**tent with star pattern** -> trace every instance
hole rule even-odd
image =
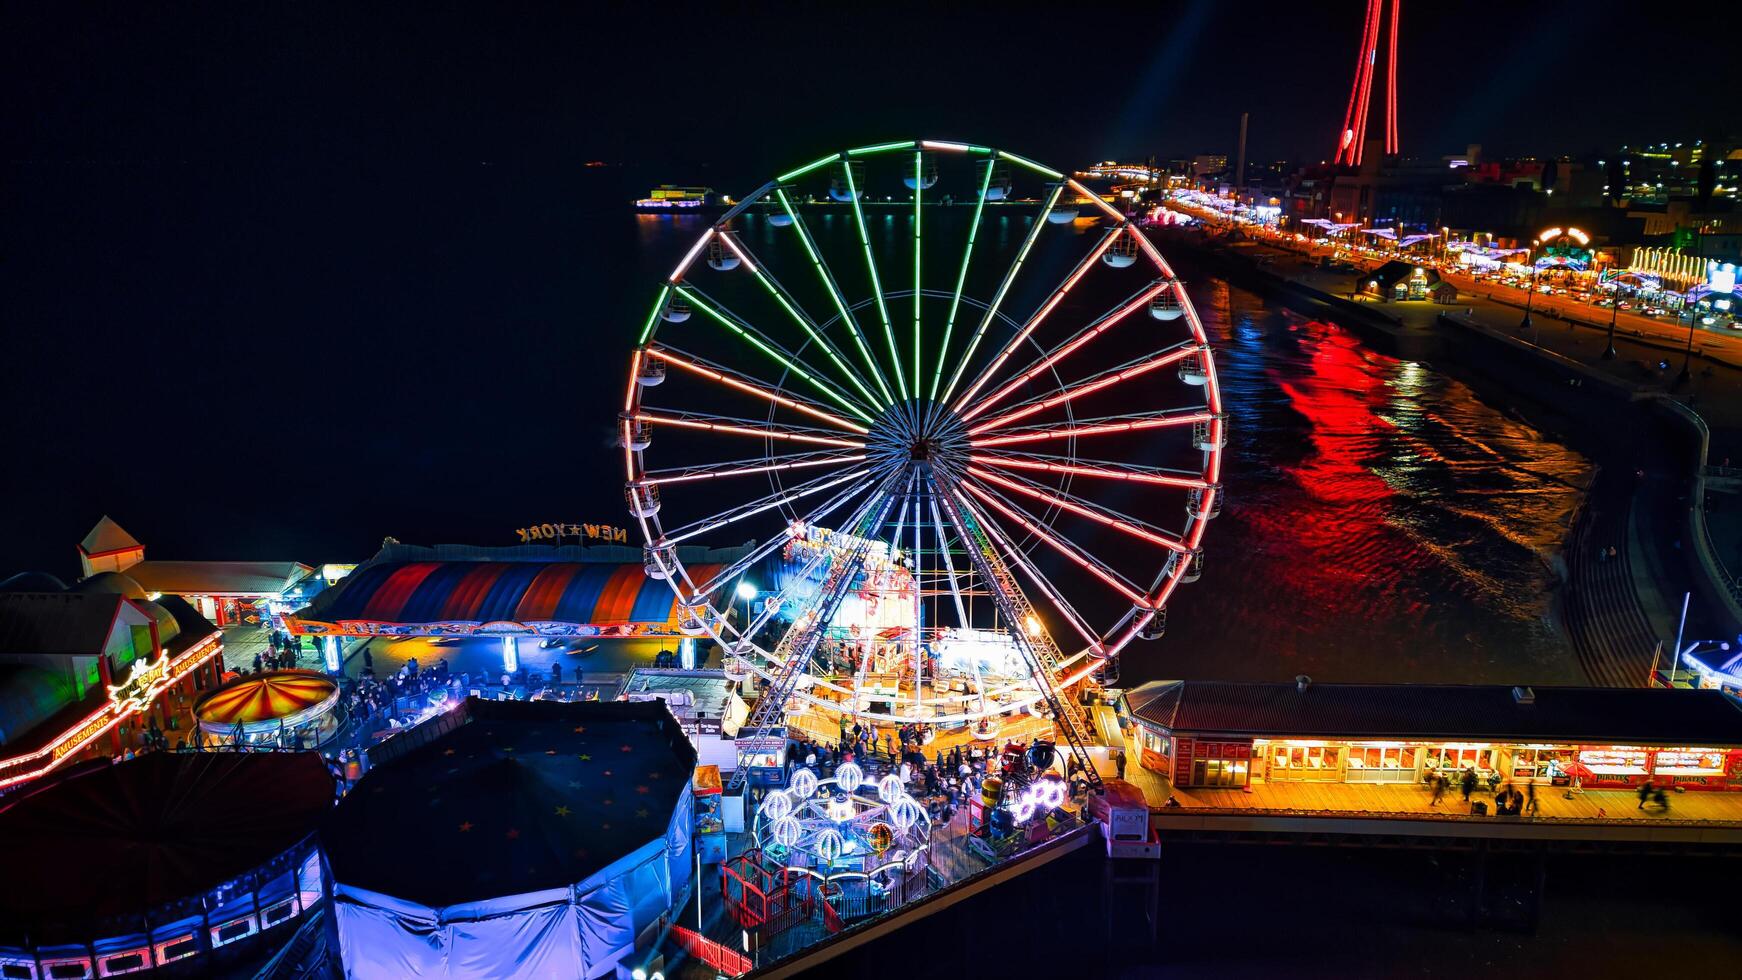
[[[689,785],[696,752],[662,702],[498,702],[473,699],[375,748],[371,769],[333,813],[322,834],[334,881],[337,928],[347,977],[599,976],[635,947],[636,936],[676,902],[690,882],[692,813]]]

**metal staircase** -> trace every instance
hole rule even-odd
[[[1010,637],[1024,657],[1041,692],[1079,765],[1095,791],[1101,791],[1102,783],[1087,749],[1092,730],[1080,706],[1053,686],[1063,656],[1043,626],[1030,631],[1028,623],[1041,623],[1016,581],[991,544],[990,539],[964,507],[932,480],[934,498],[969,546],[965,549],[978,574],[990,587],[992,597],[1005,621]]]
[[[738,741],[753,747],[761,747],[784,717],[786,704],[805,668],[810,664],[841,604],[849,592],[873,544],[876,530],[887,520],[897,495],[887,492],[895,481],[891,481],[878,490],[881,497],[866,522],[852,530],[856,542],[852,551],[834,558],[818,590],[820,601],[811,606],[811,620],[803,626],[789,630],[775,650],[780,669],[768,688],[761,694],[740,732]],[[748,775],[748,752],[740,749],[739,760],[726,789],[730,793],[741,792]]]

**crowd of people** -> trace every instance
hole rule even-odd
[[[955,746],[926,753],[923,726],[913,725],[881,729],[855,722],[849,726],[843,721],[842,739],[833,744],[800,735],[787,740],[783,781],[788,784],[797,769],[810,769],[820,778],[831,778],[839,766],[849,762],[857,763],[868,779],[875,780],[888,773],[896,773],[911,794],[925,804],[934,823],[948,823],[970,795],[979,796],[983,779],[993,775],[1025,782],[1053,769],[1060,754],[1050,743],[1007,742],[1000,746]],[[1079,770],[1074,756],[1065,751],[1063,770],[1075,798],[1087,791],[1088,776]],[[752,791],[752,806],[759,806],[764,793]],[[1124,758],[1121,752],[1114,761],[1123,774]]]

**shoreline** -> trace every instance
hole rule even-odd
[[[1555,555],[1544,557],[1561,582],[1550,608],[1592,683],[1645,683],[1653,657],[1652,640],[1672,645],[1683,590],[1696,594],[1689,636],[1704,628],[1722,636],[1742,631],[1742,609],[1730,594],[1703,519],[1703,471],[1710,442],[1742,441],[1742,432],[1707,429],[1705,419],[1660,386],[1616,376],[1614,368],[1646,364],[1623,359],[1593,366],[1544,342],[1534,342],[1491,324],[1503,300],[1453,305],[1357,302],[1331,291],[1330,276],[1302,270],[1300,257],[1259,245],[1239,249],[1219,246],[1194,232],[1168,229],[1156,234],[1169,254],[1306,315],[1330,318],[1379,352],[1402,359],[1423,361],[1466,384],[1494,407],[1517,416],[1589,457],[1597,469]],[[1546,332],[1576,350],[1582,338],[1565,334],[1587,325],[1558,320],[1544,310],[1534,310],[1536,341]],[[1634,354],[1655,345],[1617,332],[1617,348]],[[1639,613],[1611,608],[1619,586],[1631,592]],[[1718,387],[1713,366],[1696,365],[1702,388]],[[1617,567],[1592,557],[1612,545],[1621,557]]]

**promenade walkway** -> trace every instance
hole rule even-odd
[[[1188,811],[1263,812],[1279,815],[1360,816],[1414,815],[1493,822],[1494,794],[1485,785],[1470,798],[1488,804],[1489,814],[1473,815],[1459,788],[1450,785],[1436,806],[1426,783],[1258,782],[1246,789],[1173,788],[1168,777],[1132,764],[1124,777],[1143,791],[1153,810],[1183,814]],[[1625,821],[1660,823],[1715,822],[1742,828],[1742,792],[1694,791],[1668,794],[1669,808],[1641,807],[1634,790],[1582,790],[1569,795],[1566,787],[1538,785],[1536,820]],[[1170,797],[1180,805],[1176,808],[1163,806]],[[1136,758],[1136,745],[1127,743],[1131,758]]]

